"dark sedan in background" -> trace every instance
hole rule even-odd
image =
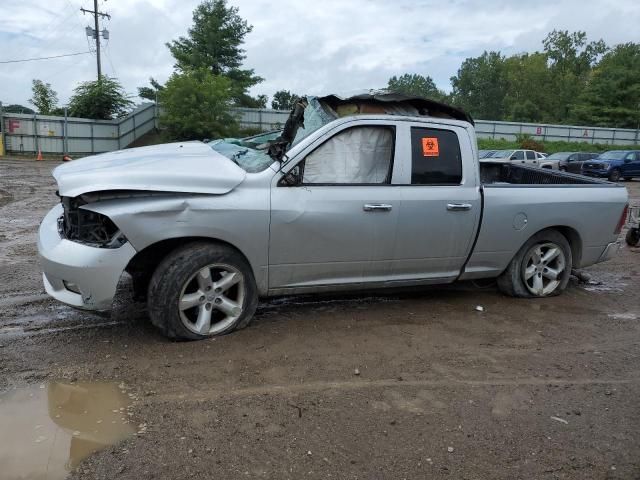
[[[557,152],[546,158],[549,160],[555,160],[559,162],[559,170],[575,173],[581,173],[584,162],[595,158],[600,154],[589,152]]]

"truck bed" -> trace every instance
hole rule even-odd
[[[480,174],[481,182],[484,186],[537,185],[579,185],[602,186],[614,186],[611,183],[604,180],[596,179],[574,174],[547,169],[504,163],[498,163],[480,162]]]
[[[473,252],[460,278],[469,279],[498,276],[505,269],[513,256],[533,234],[547,228],[557,228],[574,243],[573,264],[576,268],[586,267],[597,262],[609,244],[616,241],[615,229],[627,201],[627,191],[622,185],[569,173],[504,163],[480,163],[481,189],[483,208],[481,224]]]

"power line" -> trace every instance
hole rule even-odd
[[[80,52],[60,55],[44,57],[31,58],[25,59],[8,60],[4,61],[0,61],[0,64],[18,63],[23,62],[35,61],[52,59],[66,57],[82,55],[92,53],[88,51],[83,51],[85,52]]]

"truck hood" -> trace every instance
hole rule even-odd
[[[183,142],[122,150],[88,157],[54,168],[53,175],[58,184],[60,196],[75,197],[84,193],[111,190],[140,190],[147,191],[216,194],[224,194],[232,190],[246,178],[246,172],[232,161],[211,149],[207,144],[200,142]]]

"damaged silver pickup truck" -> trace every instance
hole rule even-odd
[[[106,153],[61,166],[53,171],[61,201],[43,218],[38,241],[46,291],[58,300],[83,309],[109,310],[123,271],[132,275],[134,291],[146,298],[151,321],[170,338],[197,339],[230,332],[249,324],[260,297],[286,294],[449,283],[461,279],[497,278],[500,291],[517,297],[542,297],[559,294],[567,286],[571,270],[609,259],[616,251],[628,199],[625,187],[580,176],[510,164],[479,164],[473,120],[461,110],[428,100],[375,91],[349,97],[305,97],[298,102],[282,131],[245,139],[177,143]]]

